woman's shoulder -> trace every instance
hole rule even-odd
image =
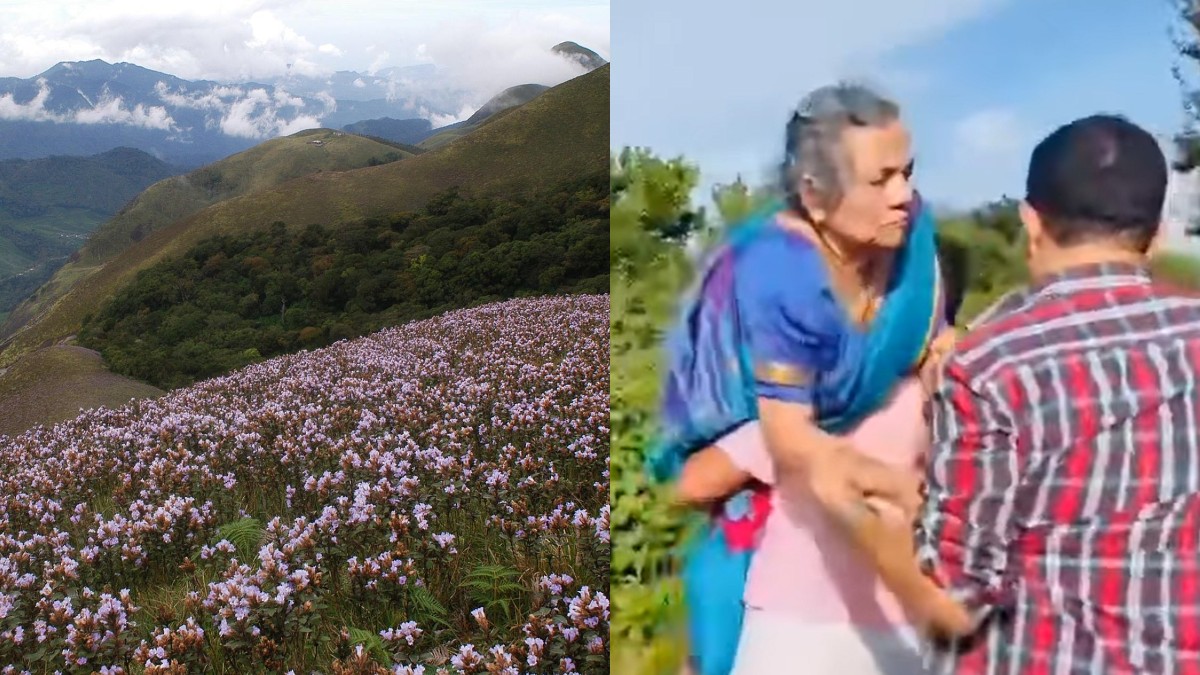
[[[759,230],[745,240],[732,254],[735,275],[758,286],[765,285],[802,293],[809,288],[815,291],[824,286],[824,265],[814,244],[801,234],[788,230],[774,222],[759,226]]]

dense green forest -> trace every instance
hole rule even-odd
[[[180,257],[166,260],[138,273],[135,280],[84,322],[79,343],[101,352],[112,370],[165,388],[174,388],[283,353],[312,348],[453,309],[525,295],[608,292],[609,280],[605,250],[610,223],[604,174],[593,174],[529,196],[483,197],[447,190],[429,201],[422,211],[328,227],[317,223],[293,229],[278,221],[265,230],[205,240]]]

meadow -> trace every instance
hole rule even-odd
[[[555,673],[607,673],[609,666],[609,296],[594,295],[513,300],[448,314],[267,361],[118,409],[98,408],[55,426],[0,439],[0,665],[0,673]]]

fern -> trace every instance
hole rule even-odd
[[[244,518],[224,525],[219,528],[216,537],[216,541],[223,539],[227,540],[235,546],[240,560],[244,562],[254,560],[263,537],[264,531],[260,523],[255,518]]]
[[[387,651],[381,638],[378,634],[358,628],[351,627],[347,630],[350,636],[350,647],[360,644],[366,646],[370,654],[375,660],[390,668],[392,664],[391,658]]]
[[[486,564],[477,567],[467,574],[462,584],[473,603],[485,607],[485,612],[494,613],[498,612],[507,621],[512,619],[514,613],[513,594],[526,590],[517,581],[520,575],[517,570],[502,565]]]
[[[428,589],[422,586],[411,586],[409,595],[418,613],[417,623],[436,623],[446,628],[452,628],[449,619],[449,612]]]

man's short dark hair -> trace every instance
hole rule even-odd
[[[1026,200],[1043,218],[1048,235],[1059,245],[1068,246],[1090,241],[1119,239],[1143,251],[1148,248],[1159,227],[1167,186],[1167,162],[1159,144],[1148,132],[1120,116],[1097,115],[1077,120],[1059,128],[1038,144],[1031,156],[1026,185]]]

